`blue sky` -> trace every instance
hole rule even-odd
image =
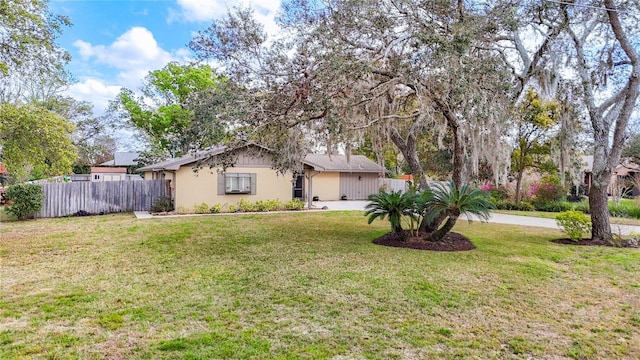
[[[70,52],[72,60],[68,68],[78,82],[69,87],[67,93],[77,99],[92,102],[96,113],[100,115],[122,87],[138,90],[144,77],[149,71],[159,69],[170,61],[187,61],[193,57],[187,46],[193,35],[209,26],[212,21],[223,16],[229,7],[241,5],[251,5],[255,10],[257,19],[265,25],[267,31],[275,31],[274,18],[280,6],[280,1],[258,0],[233,1],[219,0],[51,0],[49,5],[52,12],[68,16],[74,25],[65,29],[58,43]]]

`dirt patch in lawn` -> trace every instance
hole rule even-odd
[[[567,245],[588,246],[606,246],[611,247],[632,248],[636,248],[640,247],[640,239],[624,239],[617,243],[612,244],[602,241],[589,238],[584,238],[577,241],[574,241],[569,238],[562,238],[558,239],[549,240],[554,243]]]
[[[466,251],[476,249],[475,245],[465,236],[455,232],[450,232],[440,241],[436,242],[427,240],[428,234],[417,236],[412,236],[407,230],[402,234],[391,232],[373,240],[374,245],[375,244],[386,246],[408,248],[420,250],[443,251]]]

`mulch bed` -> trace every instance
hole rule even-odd
[[[410,236],[409,232],[405,230],[404,237],[392,232],[373,240],[374,244],[393,247],[412,248],[410,249],[437,251],[466,251],[476,249],[475,245],[466,237],[456,232],[450,232],[439,242],[427,241],[428,233],[417,237]]]
[[[638,248],[639,246],[637,241],[635,242],[627,240],[619,244],[612,244],[604,242],[599,240],[595,240],[588,238],[584,238],[578,241],[574,241],[568,238],[562,238],[558,239],[549,240],[554,243],[567,245],[586,246],[607,246],[611,247],[634,248]]]

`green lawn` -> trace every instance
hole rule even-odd
[[[295,359],[410,359],[447,358],[507,359],[516,358],[633,359],[640,353],[640,251],[636,249],[596,248],[557,245],[547,241],[563,234],[553,230],[461,222],[456,228],[475,242],[477,250],[455,253],[428,252],[372,245],[371,240],[387,231],[388,224],[379,221],[369,226],[361,212],[318,212],[310,213],[194,217],[136,220],[129,214],[0,223],[1,294],[0,301],[0,358],[99,359],[205,359],[228,358]]]

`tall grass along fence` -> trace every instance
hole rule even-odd
[[[131,211],[147,211],[158,197],[169,196],[170,192],[168,180],[148,180],[146,181],[122,181],[51,183],[41,184],[44,193],[43,210],[36,216],[41,218],[60,217],[78,214],[100,214]]]

